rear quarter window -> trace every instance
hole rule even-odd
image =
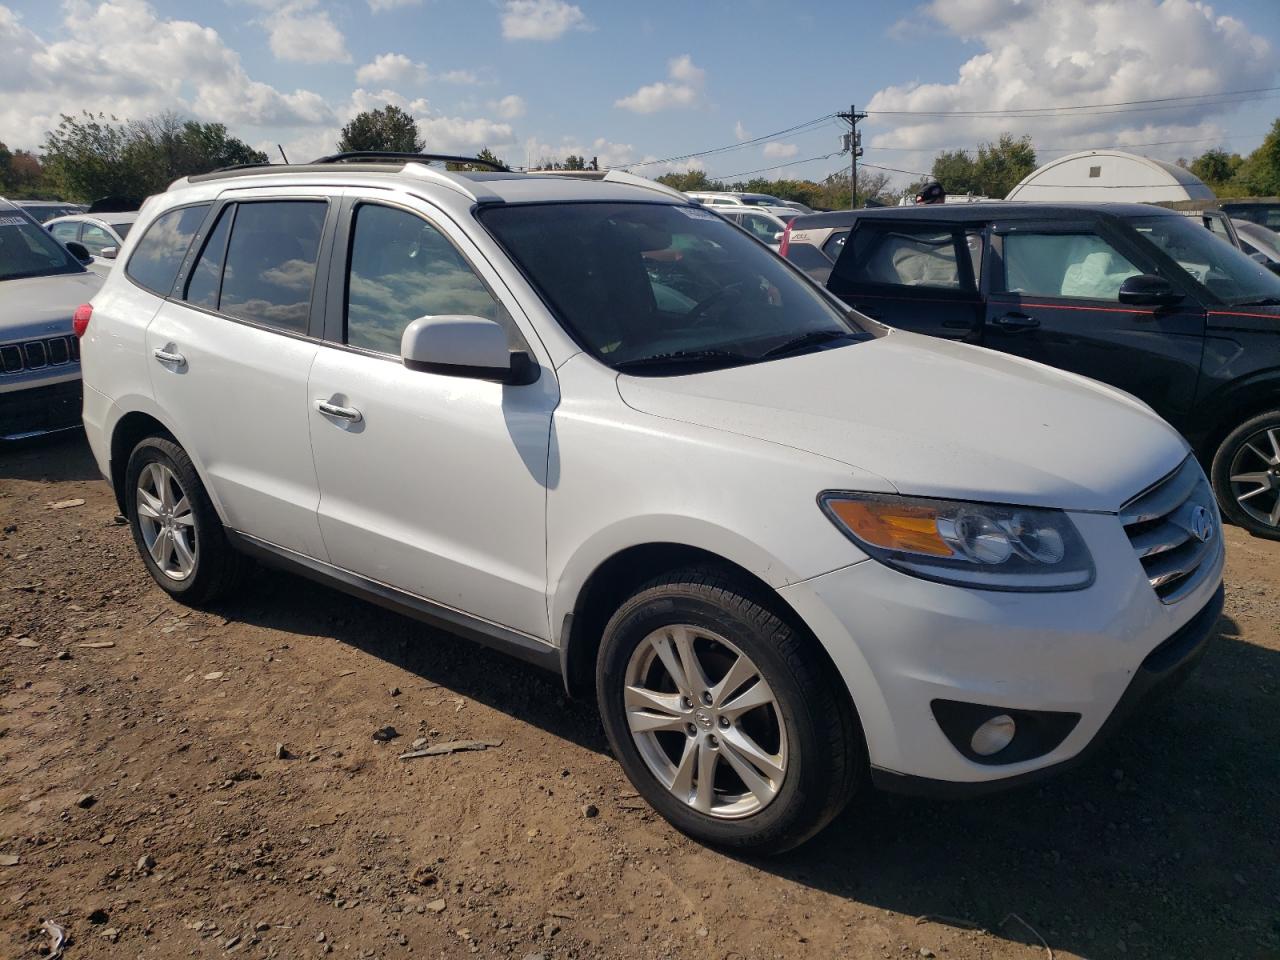
[[[160,296],[169,296],[178,272],[193,239],[209,209],[210,204],[200,204],[168,211],[153,221],[137,244],[126,266],[126,273],[134,282]]]

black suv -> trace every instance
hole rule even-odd
[[[859,311],[894,327],[976,344],[1025,357],[1112,384],[1142,399],[1183,433],[1209,469],[1219,502],[1227,517],[1257,535],[1280,540],[1280,278],[1180,213],[1140,204],[991,202],[858,210],[797,217],[785,234],[781,253]]]

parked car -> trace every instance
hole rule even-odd
[[[356,153],[305,166],[244,168],[182,180],[147,206],[90,312],[83,338],[86,433],[152,578],[176,599],[197,604],[233,592],[245,553],[476,638],[561,674],[571,695],[596,697],[613,752],[647,802],[691,837],[739,849],[778,851],[803,842],[837,814],[866,777],[888,789],[974,793],[1027,781],[1074,764],[1149,690],[1182,676],[1206,644],[1222,609],[1223,542],[1207,481],[1184,440],[1145,406],[1115,390],[1039,365],[888,328],[860,317],[720,217],[651,182],[612,171],[601,179],[447,171],[412,158],[366,162]]]
[[[1280,231],[1280,199],[1276,198],[1263,199],[1259,198],[1229,199],[1220,201],[1220,206],[1230,217],[1249,221],[1276,231]]]
[[[772,209],[749,207],[718,207],[716,212],[774,250],[778,249],[788,221],[799,215],[797,211],[792,211],[789,216],[778,216]]]
[[[898,328],[983,345],[1107,382],[1138,397],[1181,431],[1210,470],[1220,506],[1231,519],[1258,536],[1280,538],[1280,278],[1199,226],[1196,218],[1144,204],[1062,204],[1017,202],[850,211],[796,219],[784,239],[781,252],[853,307]]]
[[[1275,273],[1280,273],[1280,233],[1256,223],[1245,220],[1232,220],[1233,225],[1241,243],[1241,249],[1253,259],[1262,264]]]
[[[11,202],[25,213],[41,224],[54,218],[84,212],[86,208],[84,205],[55,201],[31,200],[17,200]]]
[[[94,257],[109,261],[114,260],[126,237],[139,216],[136,212],[78,214],[55,218],[45,223],[46,228],[61,242],[80,241]]]
[[[778,198],[771,195],[731,191],[693,191],[686,194],[702,205],[719,207],[726,206],[757,206],[781,208],[787,205]]]
[[[62,430],[79,429],[81,418],[81,396],[79,342],[73,335],[74,311],[97,291],[102,279],[84,268],[91,259],[85,249],[74,242],[70,249],[60,244],[20,208],[0,198],[0,441],[18,440]]]
[[[782,200],[781,202],[784,206],[792,208],[799,214],[812,214],[816,212],[814,209],[798,201],[788,200]]]

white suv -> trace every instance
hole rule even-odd
[[[239,169],[183,180],[148,203],[92,309],[83,341],[86,430],[152,577],[175,598],[202,603],[232,587],[247,553],[481,640],[561,674],[571,694],[596,696],[612,749],[638,790],[681,831],[724,846],[773,852],[799,844],[831,820],[865,780],[902,791],[976,792],[1030,779],[1076,761],[1149,687],[1181,675],[1207,643],[1221,610],[1223,549],[1214,500],[1183,439],[1142,404],[1108,387],[1020,359],[886,328],[852,312],[743,232],[674,193],[624,174],[589,180],[509,173],[454,173],[414,160],[358,162]]]

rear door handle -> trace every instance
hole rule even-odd
[[[998,328],[1007,332],[1016,332],[1034,329],[1040,327],[1040,320],[1020,312],[1010,312],[991,319],[991,323]]]
[[[327,416],[356,424],[362,420],[362,413],[356,408],[340,406],[324,400],[316,400],[316,407],[319,412]]]
[[[164,364],[181,365],[186,363],[185,357],[180,353],[168,351],[162,348],[158,348],[153,351],[153,355],[156,360]]]

